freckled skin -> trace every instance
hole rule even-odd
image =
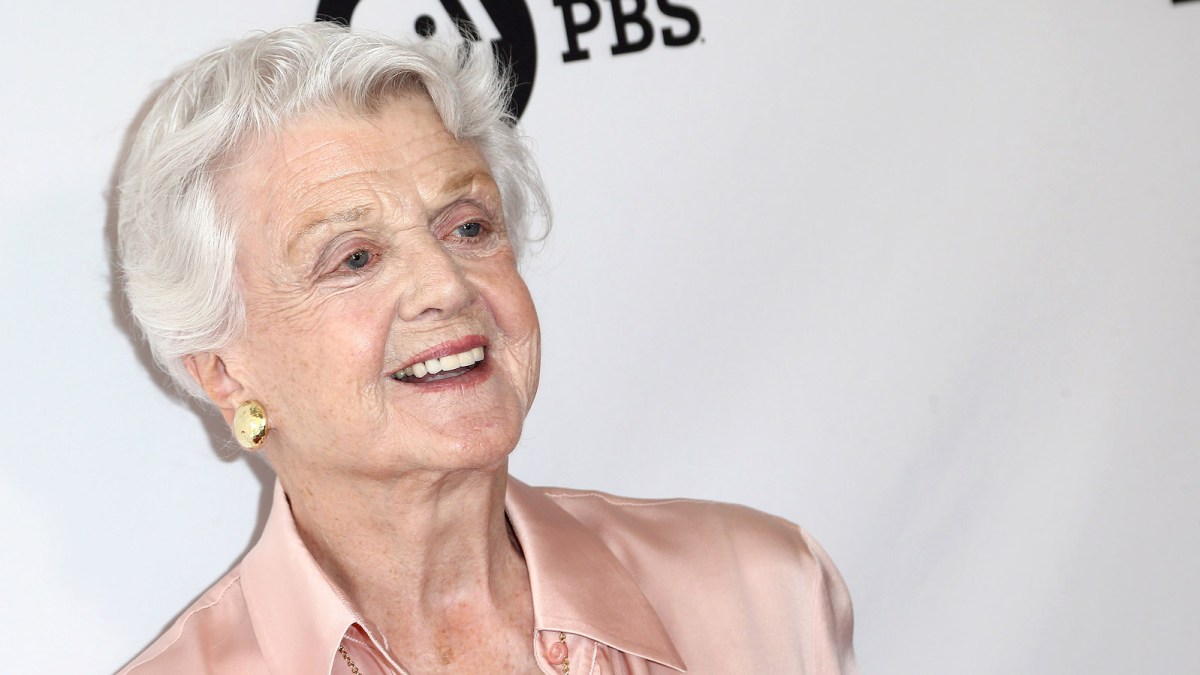
[[[508,460],[537,389],[541,343],[536,313],[506,234],[498,191],[478,150],[453,139],[424,95],[402,96],[370,117],[331,113],[295,121],[280,135],[245,148],[218,181],[219,194],[238,223],[237,272],[246,307],[246,332],[219,354],[193,356],[189,367],[228,419],[239,401],[256,398],[267,408],[271,429],[263,449],[286,490],[300,535],[329,578],[387,641],[394,655],[414,673],[540,673],[531,654],[532,604],[524,560],[508,538],[502,507]],[[429,348],[474,334],[487,338],[486,361],[470,384],[429,388],[395,381],[390,376]]]
[[[489,218],[501,219],[500,198],[476,149],[454,141],[426,99],[411,97],[384,109],[376,119],[326,116],[292,125],[276,145],[260,148],[226,181],[241,215],[237,267],[247,306],[247,330],[237,349],[225,357],[226,367],[265,404],[271,417],[274,446],[267,454],[280,472],[347,471],[376,476],[414,469],[486,466],[505,458],[515,444],[538,382],[539,334],[535,310],[502,229],[480,245],[449,238],[445,230],[461,221],[484,217],[478,206],[461,207],[450,223],[437,222],[438,215],[457,200],[470,199],[489,206]],[[493,375],[483,384],[467,390],[430,394],[392,380],[389,374],[410,363],[411,356],[445,341],[479,333],[490,339],[487,359]],[[294,241],[295,232],[313,215],[361,204],[374,212],[360,221],[319,226],[315,234]],[[368,244],[376,257],[371,268],[354,275],[341,258]],[[444,184],[452,175],[476,172],[473,182],[448,193]],[[329,240],[347,245],[324,251]]]

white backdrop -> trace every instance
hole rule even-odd
[[[600,27],[580,38],[592,58],[565,64],[563,16],[550,0],[529,0],[539,46],[538,80],[522,126],[532,136],[556,207],[557,229],[526,269],[544,324],[543,387],[512,469],[523,480],[648,496],[695,496],[747,503],[801,522],[824,543],[848,580],[856,605],[858,653],[866,673],[1197,673],[1199,667],[1200,438],[1200,41],[1200,2],[1089,0],[779,2],[686,0],[703,21],[701,41],[613,57],[610,3]],[[263,523],[268,471],[229,450],[221,424],[164,393],[110,299],[106,194],[125,129],[153,85],[179,63],[249,31],[312,18],[313,0],[170,2],[128,0],[120,3],[27,3],[10,18],[3,43],[3,163],[0,169],[0,309],[3,313],[0,484],[0,650],[10,667],[49,672],[111,673],[143,647],[247,549]],[[408,33],[417,13],[446,16],[434,0],[364,0],[359,12],[376,29]],[[683,30],[651,4],[650,21]]]

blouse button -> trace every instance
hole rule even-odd
[[[559,665],[567,659],[568,655],[568,648],[564,641],[552,643],[548,649],[547,660],[553,665]]]

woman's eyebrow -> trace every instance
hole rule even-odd
[[[289,238],[286,251],[290,254],[306,240],[315,236],[330,225],[356,222],[364,219],[371,211],[370,207],[361,205],[325,214],[307,222],[296,230]]]
[[[488,204],[490,194],[499,195],[499,190],[492,175],[484,169],[474,168],[468,170],[452,174],[442,181],[441,190],[443,195],[451,198],[431,215],[431,220],[437,219],[456,205],[467,203],[476,204],[490,213],[494,210]]]
[[[441,190],[443,194],[460,196],[471,191],[477,183],[485,187],[489,186],[497,190],[493,176],[485,168],[472,168],[451,174],[442,181]]]

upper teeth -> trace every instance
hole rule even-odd
[[[419,362],[403,369],[392,376],[396,379],[401,379],[405,377],[413,377],[420,378],[427,375],[469,366],[483,360],[485,353],[483,347],[476,347],[461,353],[428,360],[423,362]]]

